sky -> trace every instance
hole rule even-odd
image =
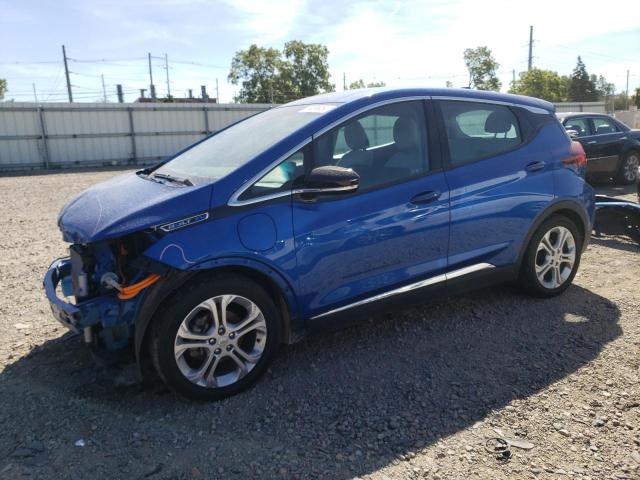
[[[526,70],[530,24],[534,27],[533,65],[569,75],[580,54],[590,74],[604,75],[620,91],[625,89],[628,69],[630,91],[640,86],[640,22],[637,15],[637,0],[619,0],[607,7],[601,0],[584,0],[579,3],[554,0],[519,1],[487,0],[381,1],[335,0],[316,1],[296,0],[260,1],[241,0],[55,0],[0,0],[0,76],[9,82],[5,100],[34,101],[34,84],[39,101],[67,101],[61,46],[66,45],[75,101],[104,101],[102,79],[104,75],[107,101],[117,101],[115,84],[123,84],[126,102],[136,99],[139,88],[149,88],[148,53],[152,54],[153,78],[159,96],[167,93],[166,53],[168,60],[169,85],[174,96],[186,96],[188,88],[199,94],[201,85],[206,85],[209,95],[216,96],[216,79],[222,103],[231,101],[239,88],[226,82],[233,54],[253,44],[281,49],[286,41],[294,39],[328,46],[331,82],[341,91],[345,76],[347,84],[362,78],[366,82],[383,81],[389,86],[445,86],[448,80],[456,87],[466,86],[468,77],[462,54],[467,47],[488,46],[499,64],[498,74],[506,92],[513,75]]]

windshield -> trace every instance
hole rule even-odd
[[[228,174],[287,136],[335,107],[335,104],[318,104],[277,107],[255,115],[232,126],[180,154],[152,173],[154,174],[168,175],[185,179],[196,177],[211,179],[218,179]]]

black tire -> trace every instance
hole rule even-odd
[[[200,276],[178,290],[165,302],[153,322],[150,338],[150,350],[153,362],[160,377],[170,389],[187,398],[197,400],[218,400],[238,393],[254,384],[266,369],[274,357],[280,342],[280,332],[281,316],[273,301],[264,289],[254,281],[241,275],[220,273]],[[206,300],[223,295],[235,295],[251,301],[260,309],[266,325],[266,338],[260,359],[246,375],[230,385],[215,387],[198,385],[187,379],[180,369],[174,353],[177,332],[183,321],[197,306]]]
[[[628,185],[638,181],[638,166],[640,166],[640,154],[638,151],[632,150],[625,155],[617,173],[614,179],[617,184]],[[631,174],[635,171],[635,175]]]
[[[553,215],[540,225],[532,237],[527,247],[521,266],[518,282],[523,292],[529,295],[541,298],[547,298],[559,295],[565,291],[571,284],[579,267],[582,251],[583,237],[576,226],[573,221],[562,215]],[[571,273],[557,288],[549,288],[540,281],[536,272],[536,262],[538,260],[538,247],[540,246],[542,238],[550,231],[557,227],[564,227],[570,231],[573,237],[575,245],[575,259]]]

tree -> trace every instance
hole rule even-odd
[[[615,94],[615,85],[607,81],[605,77],[601,75],[597,77],[595,75],[591,75],[590,79],[595,86],[595,89],[599,99],[601,100],[611,96]]]
[[[228,77],[229,81],[235,85],[241,83],[242,88],[235,100],[244,103],[282,103],[285,88],[283,88],[281,72],[283,68],[283,63],[280,52],[273,48],[263,48],[253,44],[248,49],[237,52],[232,61],[231,70]]]
[[[631,98],[632,103],[638,108],[640,109],[640,87],[638,87],[637,89],[636,87],[635,93]]]
[[[497,77],[496,72],[499,67],[499,65],[492,56],[490,48],[484,46],[473,49],[466,49],[464,52],[464,60],[469,72],[469,87],[481,90],[489,90],[500,91],[501,83]]]
[[[318,44],[306,44],[300,41],[295,40],[286,43],[284,47],[283,53],[286,60],[283,66],[283,74],[285,78],[285,84],[292,87],[295,98],[301,98],[317,94],[323,91],[333,91],[334,87],[329,81],[329,68],[327,59],[329,51],[326,46]]]
[[[525,95],[542,99],[552,102],[561,102],[566,100],[568,84],[568,77],[558,75],[557,73],[549,70],[544,70],[537,68],[532,68],[531,70],[520,73],[519,79],[512,83],[509,93]]]
[[[362,79],[358,79],[357,81],[350,83],[348,87],[346,88],[349,90],[365,88],[369,88],[384,87],[386,86],[385,82],[382,81],[378,82],[370,82],[366,84],[365,83]]]
[[[570,78],[568,93],[568,100],[574,102],[583,102],[598,101],[598,93],[596,90],[596,86],[587,72],[585,64],[582,61],[580,56],[578,56],[577,63]]]
[[[326,47],[316,44],[308,44],[298,41],[290,41],[285,44],[283,51],[273,48],[263,48],[253,44],[246,50],[237,51],[233,59],[228,79],[234,85],[241,84],[241,89],[235,100],[244,103],[283,103],[322,92],[333,90],[333,85],[329,83],[328,51]]]
[[[6,91],[6,89],[7,83],[5,79],[1,79],[0,77],[0,100],[2,100]]]

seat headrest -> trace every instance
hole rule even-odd
[[[493,112],[488,116],[485,122],[485,131],[489,133],[506,133],[512,128],[513,124],[513,116],[507,111],[502,109]]]
[[[400,117],[394,122],[393,132],[394,140],[396,145],[399,150],[417,150],[419,147],[419,134],[416,122],[411,117]]]
[[[351,150],[365,150],[370,146],[368,137],[364,129],[360,123],[356,120],[346,125],[344,132],[345,140],[347,144]]]

